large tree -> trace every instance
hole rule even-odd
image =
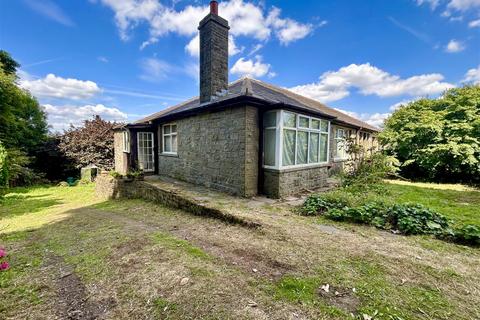
[[[94,119],[85,121],[83,127],[76,127],[72,125],[70,129],[66,130],[60,138],[60,149],[75,163],[77,168],[80,168],[89,165],[95,165],[106,170],[110,170],[114,168],[113,130],[115,123],[102,120],[99,116],[95,116]]]
[[[33,183],[38,177],[29,167],[30,161],[35,155],[38,148],[43,144],[47,137],[48,129],[45,112],[43,111],[38,102],[29,92],[20,88],[16,82],[18,78],[16,72],[19,65],[9,54],[4,51],[0,51],[0,140],[6,150],[7,157],[5,162],[8,170],[8,184],[13,185]]]
[[[9,55],[2,51],[0,62],[0,139],[7,149],[12,148],[19,149],[31,155],[39,145],[43,143],[48,133],[48,127],[45,113],[40,106],[38,102],[29,92],[22,89],[15,84],[16,78],[16,69],[19,65]],[[5,58],[6,55],[9,59]]]
[[[402,174],[412,179],[428,179],[436,181],[469,182],[480,183],[480,86],[472,86],[447,90],[443,96],[437,99],[422,99],[403,106],[387,119],[384,130],[381,134],[380,138],[387,151],[398,158],[402,164]]]

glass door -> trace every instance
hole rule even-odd
[[[139,168],[145,172],[154,172],[155,168],[154,143],[154,134],[150,132],[138,132],[137,137],[138,154],[138,158]]]

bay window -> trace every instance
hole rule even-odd
[[[282,110],[265,112],[263,124],[264,132],[264,167],[278,169],[282,168],[298,167],[324,163],[328,163],[329,137],[329,130],[330,124],[328,121],[291,112]]]

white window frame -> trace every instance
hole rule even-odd
[[[334,136],[335,144],[335,151],[334,160],[337,161],[346,160],[348,159],[348,155],[346,150],[342,151],[344,152],[344,156],[342,157],[337,155],[338,147],[338,143],[340,142],[345,143],[346,141],[346,134],[349,131],[343,128],[335,128]],[[343,136],[342,134],[341,137],[338,137],[337,132],[338,132],[341,131],[343,132]]]
[[[150,169],[140,168],[145,172],[154,172],[155,170],[155,150],[154,133],[152,132],[137,132],[137,155],[139,166],[145,166],[143,165],[145,164],[141,163],[140,158],[141,148],[143,148],[140,143],[141,137],[145,135],[149,137],[149,141],[151,138],[152,144],[152,148],[151,146],[152,152],[152,159],[151,164],[152,162],[152,168]]]
[[[161,129],[162,135],[161,133],[162,139],[162,154],[167,155],[177,155],[178,153],[178,127],[176,123],[170,123],[162,125]],[[170,150],[173,150],[173,136],[177,137],[176,138],[176,152],[172,151],[165,151],[165,137],[171,137],[170,142],[171,140]],[[165,134],[165,127],[170,127],[170,133]],[[173,125],[174,126],[176,126],[176,131],[172,132]]]
[[[267,112],[276,112],[276,127],[267,127],[263,129],[276,129],[275,166],[271,166],[263,164],[263,168],[269,169],[280,170],[320,166],[328,164],[330,161],[330,145],[331,123],[329,120],[310,116],[296,112],[281,109],[279,110],[272,110]],[[283,164],[283,141],[284,129],[295,131],[295,164],[297,161],[298,131],[308,132],[307,153],[307,164],[297,164],[285,166]],[[320,161],[314,163],[310,162],[310,156],[309,152],[311,139],[309,133],[319,133],[318,159],[321,160],[321,135],[327,136],[327,154],[326,161]],[[296,114],[296,123],[295,128],[285,127],[283,123],[284,113]],[[308,118],[309,124],[309,128],[300,127],[300,117]],[[310,128],[313,119],[320,121],[320,129],[314,129]],[[328,124],[327,131],[322,131],[322,122],[326,122]]]
[[[123,131],[122,134],[122,142],[123,152],[126,153],[130,153],[130,133],[129,131]]]

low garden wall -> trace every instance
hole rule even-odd
[[[213,217],[229,223],[238,224],[251,228],[257,228],[261,226],[257,222],[249,221],[243,218],[205,204],[199,203],[194,198],[190,198],[173,190],[169,190],[163,189],[157,186],[144,181],[133,180],[129,181],[114,178],[109,175],[102,174],[97,177],[96,184],[96,192],[99,197],[106,200],[126,198],[127,199],[141,199],[161,204],[170,207],[187,211],[195,215]]]

